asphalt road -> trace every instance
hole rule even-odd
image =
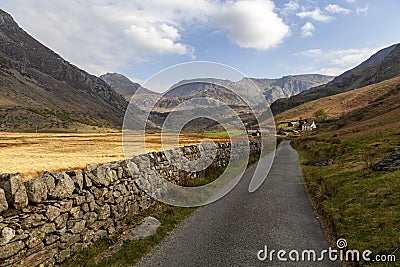
[[[269,257],[263,261],[258,259],[257,254],[267,246],[269,255],[271,250],[284,250],[288,252],[282,257],[289,259],[289,251],[294,250],[299,251],[301,260],[302,250],[315,250],[318,258],[323,249],[329,249],[328,242],[308,200],[300,175],[298,155],[288,142],[283,141],[277,149],[275,161],[267,178],[259,189],[252,193],[248,193],[248,187],[254,168],[249,169],[239,183],[228,195],[213,203],[200,208],[182,224],[136,266],[341,266],[328,260],[321,262],[300,261],[296,262],[288,261],[279,261],[275,252],[272,261]],[[297,254],[291,254],[293,258]],[[261,252],[260,257],[265,255]]]

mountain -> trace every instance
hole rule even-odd
[[[280,98],[290,97],[304,91],[316,86],[328,83],[335,77],[317,74],[306,74],[304,75],[292,75],[286,76],[276,79],[243,78],[242,80],[236,82],[228,80],[213,79],[211,78],[204,79],[184,80],[172,86],[166,94],[167,97],[178,97],[194,95],[207,91],[211,88],[215,88],[216,87],[210,84],[216,84],[228,88],[233,90],[231,91],[239,90],[249,96],[249,99],[252,99],[252,88],[256,85],[263,93],[267,102],[271,103]],[[254,99],[252,100],[256,102],[260,100]]]
[[[329,121],[334,121],[353,113],[356,114],[360,114],[360,111],[365,111],[372,110],[378,106],[381,108],[381,115],[394,109],[400,109],[400,77],[396,77],[376,84],[370,85],[335,95],[322,98],[305,103],[301,105],[285,111],[275,116],[275,121],[279,123],[280,122],[297,121],[301,119],[311,120],[312,119],[317,120],[316,116],[322,108],[325,112],[325,118]],[[360,115],[357,120],[360,120],[365,117]],[[396,120],[400,120],[399,116]]]
[[[125,99],[117,93],[103,80],[84,71],[66,61],[60,56],[36,40],[23,30],[17,24],[9,14],[0,9],[0,130],[5,130],[62,129],[84,125],[112,127],[121,127],[127,103]]]
[[[389,79],[400,76],[400,44],[396,44],[379,51],[361,64],[337,77],[325,85],[315,87],[292,97],[284,99],[280,99],[271,104],[271,108],[274,114],[277,114],[289,109],[310,101],[352,90],[358,88],[383,81]]]
[[[132,96],[136,94],[137,90],[142,86],[140,84],[133,82],[125,76],[121,74],[117,73],[107,73],[100,76],[100,78],[104,81],[113,89],[122,96],[129,101]],[[141,94],[159,94],[145,88],[143,88],[138,92]]]
[[[306,74],[302,75],[293,75],[285,76],[281,78],[277,79],[259,79],[251,78],[252,81],[256,83],[259,88],[263,90],[266,99],[268,103],[271,103],[278,99],[290,97],[296,95],[313,87],[325,84],[331,81],[335,77],[318,74]]]
[[[172,86],[156,104],[151,106],[153,116],[157,115],[157,119],[151,115],[150,120],[161,126],[168,114],[173,110],[178,111],[187,116],[192,115],[201,114],[206,109],[215,105],[215,99],[230,106],[240,118],[250,126],[255,125],[256,120],[252,112],[247,104],[248,103],[254,108],[258,109],[263,107],[264,100],[271,102],[277,98],[294,95],[313,86],[329,82],[334,77],[315,74],[305,75],[287,76],[277,79],[266,79],[244,78],[237,82],[211,78],[201,78],[189,80],[183,80]],[[206,124],[211,122],[204,120],[197,120],[189,125],[191,129],[199,129],[203,130],[207,128]],[[222,117],[228,118],[228,120],[234,120],[232,112],[219,110],[218,114]],[[182,105],[184,102],[191,100],[190,105]],[[143,107],[140,103],[134,102],[139,106]]]

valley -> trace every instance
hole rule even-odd
[[[158,169],[175,182],[181,178],[183,184],[195,186],[212,181],[225,169],[226,159],[230,157],[231,140],[221,124],[210,118],[217,113],[227,125],[238,119],[245,127],[241,130],[232,131],[233,137],[246,133],[251,141],[259,141],[264,135],[283,142],[279,147],[280,153],[273,174],[276,188],[263,186],[265,191],[243,208],[232,213],[232,221],[249,217],[245,212],[254,212],[256,204],[265,201],[263,208],[274,211],[275,206],[268,207],[268,196],[275,194],[277,206],[284,197],[280,190],[294,185],[293,179],[302,176],[289,196],[305,188],[309,199],[332,247],[340,237],[348,241],[348,249],[371,250],[375,253],[399,254],[400,240],[400,161],[397,157],[400,153],[400,44],[394,44],[381,49],[364,61],[337,76],[310,74],[285,75],[279,78],[245,77],[236,81],[204,77],[179,81],[161,93],[152,88],[143,88],[122,74],[110,71],[97,77],[74,65],[24,31],[8,13],[0,9],[0,198],[0,231],[0,248],[5,251],[0,258],[16,262],[20,256],[12,246],[20,245],[20,254],[31,253],[30,259],[43,248],[48,249],[50,259],[74,267],[76,257],[80,264],[126,264],[127,258],[121,253],[114,259],[103,259],[102,253],[112,244],[116,243],[124,227],[139,224],[144,215],[157,216],[163,220],[162,231],[152,239],[131,242],[121,250],[134,254],[133,262],[137,261],[159,243],[195,210],[164,205],[138,189],[138,172],[150,181],[153,174],[143,158],[135,158],[136,174],[128,173],[128,163],[112,163],[124,159],[123,135],[125,118],[129,117],[135,130],[147,128],[143,132],[130,133],[130,156],[176,148],[171,133],[161,142],[161,130],[168,128],[163,124],[173,111],[180,116],[171,119],[170,130],[180,129],[181,118],[196,118],[187,121],[179,135],[179,147],[200,144],[205,138],[222,143],[219,157],[213,157],[214,169],[204,169],[204,178],[196,180],[198,173],[178,170],[159,154],[151,157]],[[223,208],[213,212],[221,217],[221,225],[217,225],[215,233],[208,232],[211,241],[220,236],[220,229],[228,229],[240,234],[246,232],[236,224],[227,223],[223,212],[232,210]],[[114,221],[128,205],[133,215],[118,230]],[[34,230],[52,228],[39,239],[15,222],[18,218]],[[241,207],[248,195],[247,184],[241,194],[233,198],[234,208]],[[292,219],[294,229],[297,222],[292,215],[303,208],[289,212],[279,210],[280,220]],[[191,162],[202,150],[197,147],[186,148],[185,155]],[[319,225],[304,193],[301,199],[309,209],[309,216],[302,223],[312,220]],[[270,230],[279,225],[269,216],[273,225],[264,229],[265,237],[271,237]],[[247,168],[260,160],[257,151],[247,163]],[[18,202],[17,192],[26,196],[24,209]],[[281,176],[287,169],[288,158],[291,162],[285,185]],[[141,148],[141,138],[145,134],[147,150]],[[264,121],[257,121],[255,113],[266,110],[261,117]],[[390,167],[375,168],[383,159]],[[231,109],[220,109],[215,102],[222,102]],[[95,240],[87,228],[103,237]],[[232,243],[237,242],[228,235],[221,235]],[[353,266],[373,266],[360,261]],[[268,225],[261,220],[253,219],[262,227]],[[49,185],[41,180],[48,178],[54,183]],[[48,214],[56,209],[58,213],[54,218]],[[21,173],[22,181],[15,182],[19,176],[12,173]],[[192,99],[196,99],[188,105],[179,105]],[[282,237],[287,237],[287,231],[281,230]],[[268,179],[269,170],[261,175]],[[253,222],[243,221],[241,225],[249,225]],[[297,172],[300,158],[301,175]],[[263,146],[253,143],[253,149]],[[45,172],[60,172],[49,175]]]

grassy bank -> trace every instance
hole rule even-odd
[[[372,134],[349,138],[337,137],[327,134],[322,134],[295,139],[292,143],[299,153],[304,180],[310,198],[328,233],[333,244],[339,237],[347,240],[349,249],[370,250],[376,254],[390,254],[394,253],[397,257],[397,265],[400,259],[400,169],[395,169],[384,172],[377,172],[372,170],[372,165],[386,156],[393,150],[400,147],[400,136],[393,130],[387,130],[377,134]],[[361,262],[360,266],[396,266],[395,263],[383,264]],[[329,160],[334,160],[332,165],[324,166]]]

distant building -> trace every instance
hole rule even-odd
[[[317,129],[317,127],[314,121],[310,122],[307,122],[302,125],[302,131],[311,131]]]
[[[253,137],[261,136],[261,132],[258,130],[247,130],[248,136],[255,136]]]

